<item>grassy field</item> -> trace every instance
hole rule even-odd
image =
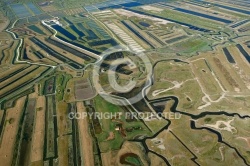
[[[157,63],[154,69],[154,83],[150,90],[150,91],[147,96],[151,99],[154,99],[169,96],[176,96],[179,98],[180,102],[177,109],[185,111],[190,112],[196,111],[197,107],[202,103],[201,100],[203,96],[201,89],[200,90],[199,85],[196,80],[194,75],[192,72],[190,64],[182,62],[175,62],[171,60],[167,60],[169,61],[162,61]]]
[[[168,9],[165,9],[165,10],[159,13],[153,13],[149,11],[145,11],[153,14],[164,17],[178,21],[186,23],[192,23],[192,25],[198,26],[203,28],[207,28],[211,30],[217,30],[221,29],[218,27],[222,27],[224,25],[217,22],[206,19],[203,19],[195,16],[189,15],[183,13]]]
[[[57,101],[59,101],[63,100],[64,92],[65,89],[68,81],[72,78],[72,76],[65,73],[58,73],[58,75],[56,77],[56,97]]]
[[[212,49],[210,45],[211,41],[202,38],[198,38],[195,37],[191,38],[190,39],[178,42],[170,46],[164,47],[157,50],[158,52],[162,53],[166,52],[173,53],[177,53],[181,55],[189,56],[189,57],[193,55],[197,55],[198,52],[208,51]]]
[[[231,96],[227,96],[227,98],[220,101],[221,102],[211,104],[210,106],[206,107],[205,111],[206,110],[212,112],[218,112],[218,110],[225,111],[229,113],[237,113],[241,115],[242,116],[247,115],[247,114],[249,111],[249,104],[247,104],[247,100],[249,100],[250,98],[249,96],[245,96],[243,93],[243,95],[235,96],[237,97]]]
[[[75,90],[74,85],[74,79],[72,79],[68,81],[65,89],[64,90],[64,100],[67,102],[74,102],[75,100],[75,94],[74,90],[75,92],[74,88]]]
[[[158,156],[151,152],[149,152],[148,155],[149,159],[155,163],[153,164],[160,166],[164,166],[165,165],[165,161]]]
[[[249,128],[249,120],[245,119],[246,120],[241,119],[238,117],[231,117],[229,118],[225,116],[207,116],[201,119],[200,118],[198,125],[204,125],[202,126],[211,125],[215,125],[215,127],[211,127],[214,129],[220,132],[221,132],[224,141],[234,147],[239,151],[242,156],[244,156],[247,161],[248,165],[250,162],[249,153],[248,149],[250,145],[249,144],[249,135],[247,131],[246,133],[248,126]],[[216,123],[220,123],[222,124],[217,126],[219,127],[216,127]],[[228,122],[231,121],[230,123]]]
[[[236,64],[231,64],[226,60],[225,56],[222,51],[223,50],[219,50],[216,56],[207,56],[207,60],[208,60],[211,67],[215,73],[218,77],[220,81],[223,85],[227,91],[234,92],[244,91],[247,90],[246,85],[245,87],[243,80],[242,82],[241,76],[242,75],[238,74]]]
[[[245,87],[249,87],[247,89],[242,87],[242,89],[244,89],[248,91],[249,91],[250,85],[249,81],[249,77],[248,74],[247,74],[250,68],[249,64],[245,61],[244,57],[243,57],[235,46],[231,46],[228,48],[233,57],[236,62],[236,67],[235,65],[234,69],[237,73],[239,78],[240,75],[241,79],[236,79],[239,83],[241,86],[240,82],[242,79],[243,83],[244,81]],[[233,75],[233,72],[232,73]]]
[[[100,119],[100,121],[102,128],[103,132],[102,133],[97,135],[98,140],[100,143],[100,147],[102,151],[115,150],[120,149],[121,146],[124,141],[128,139],[131,139],[139,135],[151,135],[151,133],[148,129],[142,122],[138,120],[132,121],[131,122],[126,120],[124,114],[124,112],[122,108],[116,105],[114,105],[106,101],[102,98],[102,97],[98,96],[95,99],[95,104],[96,112],[100,112],[103,113],[107,112],[112,113],[123,113],[123,115],[121,115],[121,118],[104,119],[104,118]],[[111,132],[115,133],[114,134],[114,138],[110,140],[107,140]],[[116,131],[115,129],[117,125],[121,125],[122,127],[121,131]],[[126,132],[129,131],[130,129],[130,132]]]
[[[190,117],[182,115],[180,119],[175,119],[171,120],[171,126],[170,124],[169,129],[162,132],[153,139],[147,141],[147,143],[151,149],[163,155],[168,155],[166,159],[172,158],[171,163],[169,164],[175,165],[179,163],[188,162],[190,166],[194,163],[189,159],[197,155],[197,162],[202,165],[208,163],[212,163],[216,165],[219,164],[225,165],[231,163],[231,164],[240,165],[244,163],[235,152],[235,151],[224,144],[217,142],[218,140],[217,135],[214,134],[206,130],[195,130],[190,128]],[[223,153],[220,152],[222,148]],[[169,151],[163,150],[164,148]],[[200,125],[195,125],[198,127]],[[174,142],[170,144],[169,142]],[[180,151],[178,150],[183,149]]]
[[[111,158],[111,162],[112,162],[116,165],[125,165],[125,162],[132,158],[136,159],[138,163],[139,161],[140,163],[140,165],[148,165],[149,163],[147,156],[145,155],[145,151],[140,143],[135,142],[125,141],[120,150],[117,152],[115,157],[113,158]],[[127,163],[126,164],[127,165],[132,165],[132,162],[131,164]],[[135,161],[134,159],[133,161]]]
[[[146,142],[150,150],[152,150],[157,153],[162,155],[163,156],[167,159],[168,159],[172,158],[171,163],[171,165],[177,165],[184,162],[188,164],[189,165],[191,165],[192,161],[189,159],[193,157],[193,156],[181,143],[181,142],[176,139],[170,132],[166,131],[162,131],[158,136],[152,139],[148,139]],[[182,156],[178,158],[178,159],[179,160],[175,159],[178,155]],[[168,149],[167,151],[165,150]]]
[[[209,65],[209,62],[203,59],[202,59],[192,62],[192,69],[196,77],[198,77],[198,79],[203,88],[205,92],[206,93],[213,99],[217,99],[221,96],[222,90],[215,78],[217,78],[215,77],[213,72]]]
[[[109,132],[111,132],[115,130],[115,124],[111,119],[107,119],[103,118],[98,120],[100,121],[102,128],[103,132],[101,134],[97,135],[98,140],[100,143],[100,149],[101,147],[102,151],[106,151],[110,149],[119,149],[123,142],[124,141],[121,135],[117,132],[115,132],[115,137],[114,139],[109,141],[105,141],[107,138],[109,134]],[[98,95],[95,99],[95,104],[96,112],[104,113],[107,112],[115,113],[123,111],[119,107],[110,103],[109,103],[99,96]]]

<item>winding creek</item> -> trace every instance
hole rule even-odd
[[[217,135],[218,139],[218,142],[222,143],[235,151],[237,154],[243,161],[246,165],[249,165],[246,160],[240,153],[236,148],[225,142],[224,142],[220,132],[217,131],[207,127],[199,127],[201,128],[196,127],[195,122],[195,120],[206,116],[209,115],[223,115],[233,117],[236,115],[240,117],[241,119],[250,118],[250,116],[246,115],[247,116],[240,116],[239,114],[235,113],[219,112],[202,112],[202,113],[198,115],[194,115],[184,112],[178,111],[177,108],[179,101],[179,100],[177,97],[173,96],[168,96],[170,97],[166,97],[158,99],[153,100],[149,100],[146,98],[147,101],[151,103],[153,102],[166,101],[173,100],[174,102],[173,106],[171,107],[170,111],[174,113],[180,113],[180,114],[188,116],[192,118],[192,120],[190,120],[190,127],[194,130],[203,130],[203,129],[207,130],[212,133]],[[137,139],[131,140],[129,141],[133,141],[141,143],[145,149],[147,154],[148,153],[151,152],[159,157],[164,160],[167,165],[170,165],[169,161],[163,156],[149,149],[146,143],[146,140],[155,138],[163,131],[168,129],[171,124],[171,121],[161,116],[161,117],[167,121],[168,121],[168,124],[161,129],[152,136],[148,137],[144,137],[143,139]],[[195,161],[197,158],[197,156],[180,140],[172,131],[168,131],[170,132],[175,136],[190,153],[194,156],[191,160],[198,165],[200,165]]]
[[[148,89],[143,89],[142,92],[144,97],[145,102],[151,103],[156,102],[160,102],[172,100],[174,101],[174,104],[171,106],[170,111],[174,113],[179,113],[182,115],[188,116],[192,118],[192,120],[190,120],[190,125],[191,129],[196,130],[202,130],[204,129],[217,135],[218,139],[218,142],[222,143],[235,151],[237,154],[243,161],[246,165],[249,165],[246,160],[240,153],[236,148],[225,142],[224,142],[220,132],[217,131],[207,127],[203,127],[199,128],[195,126],[195,120],[202,118],[208,115],[223,115],[232,117],[237,116],[241,119],[250,118],[250,116],[248,115],[243,115],[243,116],[237,113],[229,113],[225,111],[213,112],[206,111],[201,113],[197,115],[195,115],[177,110],[178,105],[179,101],[178,97],[174,96],[170,96],[152,100],[149,100],[146,96],[146,90]],[[140,142],[145,149],[147,154],[150,152],[156,155],[162,159],[167,165],[171,165],[168,160],[163,156],[149,149],[146,143],[146,140],[155,138],[163,131],[168,129],[171,124],[170,120],[163,117],[160,115],[162,114],[158,115],[165,120],[169,123],[168,124],[162,128],[152,136],[148,137],[144,137],[143,139],[134,139],[129,141]],[[172,131],[168,131],[171,132],[182,144],[194,157],[190,159],[196,164],[199,165],[196,161],[197,157]],[[173,60],[175,61],[188,63],[179,59],[167,59],[169,60]],[[153,72],[150,78],[153,86]],[[156,65],[159,61],[153,65],[153,69]],[[167,60],[162,60],[162,61],[166,61]]]

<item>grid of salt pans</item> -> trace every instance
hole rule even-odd
[[[111,23],[105,22],[106,25],[120,38],[122,39],[120,40],[123,40],[132,51],[136,52],[136,53],[145,51],[145,49],[141,46],[133,39],[124,31],[119,27],[113,23]]]

